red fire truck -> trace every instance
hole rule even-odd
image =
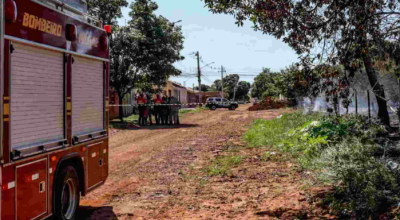
[[[108,175],[108,105],[109,61],[108,35],[110,34],[109,26],[105,27],[94,18],[88,16],[86,3],[82,0],[0,0],[2,8],[0,17],[1,37],[0,45],[1,49],[0,106],[0,133],[0,156],[1,194],[0,219],[6,220],[17,219],[44,219],[51,216],[61,219],[80,219],[75,215],[81,196],[85,196],[90,191],[103,184]]]

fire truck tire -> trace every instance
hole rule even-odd
[[[61,220],[75,220],[75,216],[77,208],[79,205],[80,196],[79,191],[79,184],[77,172],[73,166],[66,166],[59,175],[56,180],[55,193],[55,203],[54,212],[56,219]]]

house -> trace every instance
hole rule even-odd
[[[171,97],[175,97],[176,98],[183,104],[189,103],[188,102],[188,95],[187,88],[183,86],[176,82],[169,81],[168,80],[164,86],[162,86],[162,90],[163,96]],[[157,89],[157,86],[153,86],[154,89]],[[154,99],[155,97],[157,95],[154,95]]]
[[[110,89],[110,103],[108,104],[112,105],[109,108],[109,118],[110,120],[117,119],[119,116],[119,106],[112,106],[115,105],[119,105],[119,98],[117,92],[111,88]],[[124,105],[132,105],[136,104],[135,95],[137,91],[138,90],[134,89],[132,91],[124,96],[122,103]],[[124,117],[128,117],[134,113],[134,106],[123,106],[122,108]]]
[[[198,103],[199,90],[188,89],[190,88],[187,89],[188,95],[188,103]],[[210,91],[206,92],[202,92],[202,101],[200,102],[205,103],[207,99],[207,98],[212,97],[221,97],[221,91]]]

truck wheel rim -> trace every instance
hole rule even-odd
[[[73,216],[75,212],[76,207],[77,195],[76,187],[75,183],[73,179],[68,179],[66,183],[63,188],[61,200],[62,204],[62,210],[63,214],[66,219],[71,219]]]

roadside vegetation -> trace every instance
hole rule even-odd
[[[179,116],[184,116],[182,115],[191,114],[198,113],[206,109],[205,107],[197,107],[194,109],[181,109],[179,112]]]
[[[389,134],[381,123],[374,121],[370,124],[364,116],[353,115],[334,117],[314,113],[303,115],[301,112],[286,114],[273,120],[266,120],[260,119],[255,121],[253,127],[245,134],[244,138],[250,146],[259,148],[266,147],[288,154],[297,159],[302,169],[312,171],[317,175],[319,182],[333,186],[333,191],[325,198],[324,203],[337,211],[337,215],[341,218],[367,219],[371,218],[375,219],[390,208],[399,204],[400,182],[400,174],[398,157],[400,152],[396,147],[399,143],[390,139]],[[267,160],[272,156],[269,151],[263,154],[263,159]]]
[[[236,166],[241,163],[242,159],[242,156],[236,155],[231,154],[231,155],[217,157],[216,159],[212,160],[211,164],[207,167],[207,171],[208,175],[213,176],[220,175],[224,176],[225,175],[230,175],[231,173],[231,167]]]

